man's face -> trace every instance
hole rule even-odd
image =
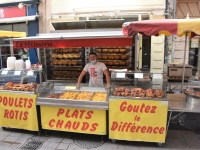
[[[89,56],[90,60],[90,61],[95,60],[96,60],[97,56],[96,58],[96,55],[92,54]]]

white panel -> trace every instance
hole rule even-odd
[[[150,69],[152,73],[159,73],[157,72],[161,73],[163,72],[164,56],[164,37],[163,35],[161,36],[157,36],[159,37],[153,36],[151,38],[151,65]]]

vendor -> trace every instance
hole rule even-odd
[[[90,77],[89,82],[89,86],[92,87],[102,87],[104,86],[103,81],[103,73],[105,74],[106,78],[106,80],[107,84],[105,88],[106,88],[106,89],[110,87],[110,78],[108,70],[104,63],[100,62],[97,61],[97,54],[95,52],[91,52],[89,55],[90,63],[86,64],[86,65],[80,75],[78,79],[77,88],[78,89],[80,88],[80,84],[84,75],[87,73],[85,72],[89,72]]]

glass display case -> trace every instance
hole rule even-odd
[[[165,80],[163,78],[163,74],[154,73],[146,72],[122,71],[118,70],[118,71],[113,70],[111,73],[111,84],[110,97],[126,97],[133,98],[152,99],[165,99],[166,97],[166,89],[167,89],[166,85],[167,85]]]
[[[37,88],[39,85],[37,79],[38,81],[39,76],[41,73],[41,71],[37,70],[11,70],[3,69],[1,70],[0,71],[0,92],[6,92],[10,93],[14,92],[21,93],[30,93],[34,94],[37,93]]]
[[[95,87],[89,87],[88,84],[82,84],[80,90],[77,90],[75,84],[66,83],[50,82],[45,82],[43,83],[42,83],[38,90],[39,92],[39,97],[37,97],[37,105],[59,106],[82,108],[100,109],[107,110],[108,108],[108,101],[109,91],[105,90],[105,88]]]

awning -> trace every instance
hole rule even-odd
[[[110,30],[100,31],[89,31],[85,30],[84,32],[79,32],[77,31],[65,33],[56,33],[42,34],[38,36],[33,37],[21,38],[12,39],[14,44],[14,48],[55,48],[76,47],[85,47],[106,46],[132,46],[132,37],[127,37],[122,34],[121,29],[117,30],[113,30],[109,31]]]
[[[37,20],[35,19],[39,18],[39,15],[35,15],[31,16],[20,17],[8,18],[0,19],[0,24],[5,23],[10,23],[23,22]]]
[[[18,32],[8,31],[0,30],[0,38],[19,38],[20,37],[21,38],[26,37],[26,32]]]

